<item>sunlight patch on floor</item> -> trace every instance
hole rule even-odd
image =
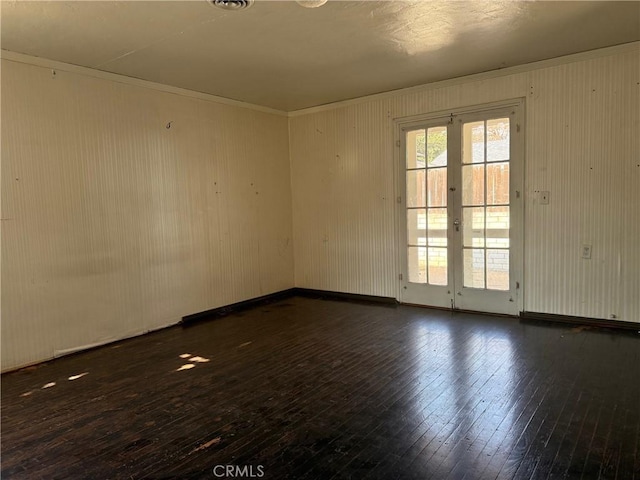
[[[188,363],[183,365],[177,369],[175,370],[177,371],[188,370],[195,367],[195,364]]]
[[[189,359],[190,362],[205,363],[210,361],[209,359],[198,356],[194,356]]]
[[[187,360],[189,363],[184,364],[175,370],[176,371],[188,370],[194,368],[197,364],[202,363],[206,363],[210,362],[210,359],[200,356],[189,353],[185,353],[178,355],[179,358]]]

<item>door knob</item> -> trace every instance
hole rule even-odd
[[[459,219],[455,219],[453,223],[454,227],[455,225],[456,231],[459,231],[460,222]]]

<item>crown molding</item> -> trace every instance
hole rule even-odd
[[[10,61],[59,70],[86,76],[132,85],[210,102],[242,108],[291,118],[398,96],[428,91],[434,89],[457,85],[475,81],[481,81],[582,61],[627,53],[640,51],[640,41],[628,43],[554,58],[511,67],[458,77],[416,86],[369,95],[288,112],[258,105],[209,94],[103,71],[90,68],[23,54],[6,50],[0,50],[0,58]]]
[[[230,106],[283,116],[288,116],[287,112],[267,107],[186,89],[162,84],[141,79],[90,68],[23,54],[7,50],[0,50],[0,58],[6,60],[45,68],[58,70],[85,76],[126,84],[182,96]]]
[[[504,76],[529,72],[561,65],[632,52],[640,53],[640,41],[618,45],[549,59],[506,68],[473,74],[391,91],[379,93],[313,107],[287,112],[290,118],[321,112],[402,95],[412,94],[476,81],[483,81]]]

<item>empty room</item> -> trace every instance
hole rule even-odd
[[[340,1],[336,0],[48,1],[1,0],[0,174],[1,473],[2,479],[227,479],[244,478],[326,480],[640,479],[640,1]]]

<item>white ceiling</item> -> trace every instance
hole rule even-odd
[[[204,1],[51,1],[47,2],[2,0],[1,11],[1,45],[3,49],[102,70],[287,111],[294,110],[367,95],[633,41],[640,39],[640,2],[589,2],[481,1],[330,1],[321,8],[306,9],[291,1],[259,1],[245,11],[226,11],[214,8]]]

